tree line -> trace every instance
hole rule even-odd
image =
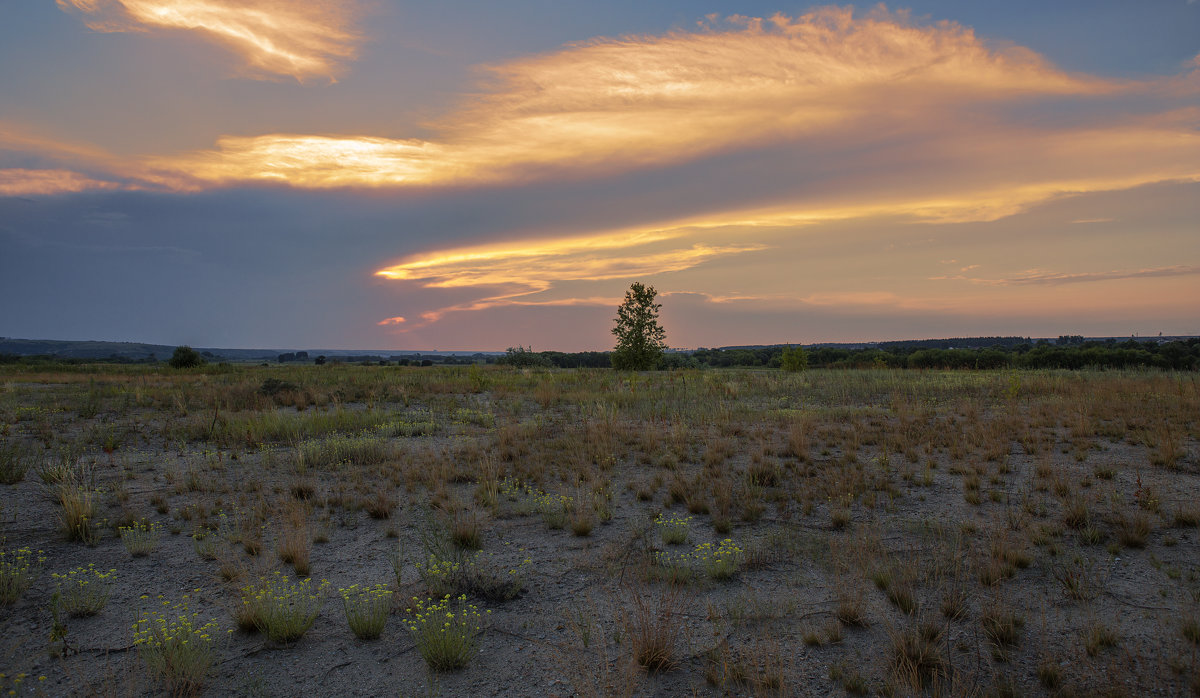
[[[916,342],[896,343],[886,348],[875,347],[855,348],[813,346],[802,349],[807,368],[983,369],[1014,369],[1154,368],[1178,370],[1200,370],[1200,339],[1194,338],[1184,341],[1160,342],[1135,340],[1074,343],[1062,346],[1046,342],[1009,344],[984,348],[935,348]],[[657,367],[661,369],[744,367],[785,368],[786,346],[767,346],[717,349],[703,348],[690,352],[666,352]],[[611,368],[610,352],[580,352],[574,353],[513,348],[497,362],[520,367]]]

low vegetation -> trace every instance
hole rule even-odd
[[[823,348],[788,349],[786,370],[694,369],[643,373],[555,368],[532,352],[507,366],[221,365],[212,361],[197,366],[6,364],[0,371],[0,588],[7,676],[47,677],[37,685],[44,694],[193,693],[260,695],[275,684],[318,693],[660,695],[1095,695],[1188,694],[1200,675],[1200,538],[1200,390],[1194,373],[1165,370],[1052,370],[1031,368],[1046,357],[1094,350],[1144,352],[1165,369],[1192,350],[1064,344],[1057,347],[997,348],[1006,359],[993,370],[976,350],[886,347],[834,357]],[[970,369],[941,370],[964,356],[975,351]],[[695,362],[718,363],[726,353],[705,350]]]

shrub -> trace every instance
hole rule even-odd
[[[803,371],[808,368],[808,355],[806,350],[802,347],[793,347],[789,345],[783,349],[780,360],[780,366],[784,371],[793,372]]]
[[[373,586],[364,586],[354,585],[339,590],[350,628],[358,638],[365,640],[377,639],[384,629],[389,612],[393,593],[384,583]]]
[[[150,554],[157,546],[161,532],[161,526],[156,522],[136,521],[125,527],[119,527],[121,542],[132,557],[144,557]]]
[[[726,538],[715,546],[711,543],[702,543],[693,551],[692,556],[711,578],[721,580],[730,578],[737,573],[743,556],[743,550],[730,539]]]
[[[280,643],[289,643],[299,639],[310,629],[318,616],[322,605],[322,594],[329,582],[323,580],[314,591],[311,587],[311,579],[307,578],[297,582],[276,571],[272,575],[260,577],[256,582],[242,588],[242,604],[236,613],[239,626],[247,629],[251,626],[266,635],[269,640]]]
[[[197,351],[186,345],[183,345],[176,348],[171,358],[168,362],[172,368],[181,369],[194,368],[204,365],[205,361],[203,357]]]
[[[134,625],[134,646],[152,673],[166,681],[172,693],[180,695],[193,695],[200,691],[216,659],[216,639],[220,630],[214,620],[198,626],[198,612],[189,612],[186,594],[180,603],[173,606],[166,600],[160,601],[165,610],[143,611]]]
[[[35,554],[31,549],[25,547],[7,551],[0,551],[0,605],[10,605],[16,602],[37,578],[46,559],[40,550]]]
[[[407,624],[419,652],[433,671],[452,671],[465,667],[478,650],[478,639],[483,629],[482,622],[484,615],[490,614],[490,610],[482,614],[476,606],[468,604],[466,596],[461,595],[455,599],[446,594],[441,600],[413,598],[412,605],[405,611],[412,615]]]
[[[102,572],[96,569],[93,562],[86,567],[79,567],[64,574],[52,574],[57,581],[57,592],[61,609],[74,617],[90,616],[99,613],[105,606],[111,594],[112,583],[111,579],[116,570],[112,569],[107,572]]]

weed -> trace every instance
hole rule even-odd
[[[1102,583],[1098,575],[1095,561],[1081,556],[1077,556],[1068,562],[1058,563],[1051,566],[1050,573],[1058,581],[1067,597],[1076,600],[1088,601],[1094,599],[1102,589]]]
[[[532,563],[528,556],[515,566],[503,567],[496,560],[494,554],[479,551],[466,553],[455,550],[431,550],[426,560],[413,564],[433,599],[452,594],[472,593],[493,601],[506,601],[517,597],[524,588],[525,576]]]
[[[691,554],[692,559],[697,562],[710,578],[721,580],[729,579],[737,573],[743,557],[743,550],[730,539],[726,538],[714,546],[711,542],[699,544]]]
[[[6,440],[0,444],[0,484],[11,485],[17,484],[23,480],[29,468],[29,463],[25,452],[15,440]]]
[[[156,522],[135,521],[128,526],[119,527],[119,533],[122,544],[132,557],[146,557],[157,547],[161,532],[161,525]]]
[[[1010,650],[1019,644],[1024,619],[1014,613],[993,607],[984,610],[981,620],[984,636],[992,643],[996,658],[1002,661],[1007,661]]]
[[[1052,691],[1056,689],[1061,685],[1062,678],[1058,663],[1057,665],[1052,659],[1046,658],[1039,662],[1036,669],[1036,673],[1040,684],[1046,689]]]
[[[691,516],[680,516],[673,514],[660,514],[654,521],[664,544],[675,545],[686,543],[688,539]]]
[[[202,625],[198,624],[198,612],[189,612],[186,594],[179,604],[173,605],[159,597],[163,609],[142,611],[133,627],[134,644],[140,657],[153,674],[166,682],[172,693],[179,695],[195,695],[203,686],[217,657],[216,641],[220,630],[215,620]]]
[[[447,527],[450,538],[454,545],[465,550],[479,550],[483,547],[482,526],[478,513],[471,509],[456,509],[451,516]]]
[[[1151,529],[1150,519],[1145,513],[1138,511],[1131,516],[1121,515],[1115,517],[1114,526],[1116,530],[1118,540],[1122,546],[1133,548],[1143,548]]]
[[[89,488],[64,483],[59,486],[58,494],[60,507],[60,525],[68,540],[84,542],[89,545],[95,545],[99,540],[99,532],[93,524],[97,492]]]
[[[35,553],[30,549],[24,547],[13,550],[0,551],[0,605],[10,605],[16,602],[33,583],[40,573],[46,559],[40,550]]]
[[[297,582],[275,570],[273,574],[263,576],[241,589],[241,606],[236,614],[239,626],[245,628],[251,625],[264,634],[273,642],[287,644],[299,639],[304,635],[316,620],[322,605],[322,595],[329,582],[323,581],[313,590],[310,577]]]
[[[390,609],[393,592],[384,583],[371,586],[354,585],[339,589],[348,623],[351,629],[359,639],[368,640],[377,639],[383,631]]]
[[[1102,623],[1098,622],[1094,622],[1088,627],[1083,636],[1085,649],[1089,657],[1094,657],[1103,649],[1116,646],[1119,642],[1119,637],[1115,631]]]
[[[628,595],[629,600],[622,617],[622,626],[629,638],[633,659],[638,665],[653,673],[670,670],[676,663],[676,642],[682,634],[686,620],[683,614],[683,598],[677,587],[667,587],[654,598],[632,591]]]
[[[454,671],[465,667],[478,651],[478,640],[483,631],[483,619],[491,610],[481,613],[477,607],[468,603],[465,594],[455,598],[447,595],[438,600],[412,597],[412,605],[405,611],[412,615],[406,622],[418,651],[432,671]]]
[[[216,560],[218,556],[218,549],[220,541],[219,537],[214,533],[206,529],[196,529],[192,535],[193,549],[201,559],[208,561]]]
[[[57,593],[61,609],[74,618],[95,615],[105,607],[111,594],[112,585],[111,578],[116,573],[115,569],[103,572],[96,569],[93,562],[86,567],[79,567],[62,574],[53,573],[52,577],[57,580]]]
[[[541,516],[548,529],[555,530],[562,529],[566,524],[571,508],[572,498],[565,495],[539,493],[534,496],[534,508]]]
[[[843,624],[860,627],[866,627],[868,623],[861,594],[842,593],[837,597],[834,612],[834,617]]]
[[[892,659],[892,667],[897,677],[911,687],[925,687],[944,674],[948,665],[939,644],[940,636],[929,627],[918,627],[914,624],[898,631],[890,631],[893,648]]]
[[[847,693],[853,695],[865,695],[870,692],[869,685],[865,677],[850,662],[840,661],[830,666],[828,675],[831,681],[839,682]]]
[[[1189,615],[1182,620],[1181,631],[1183,637],[1195,645],[1200,645],[1200,620],[1194,615]]]
[[[376,519],[389,519],[396,506],[396,501],[394,496],[384,488],[376,490],[374,495],[365,499],[363,503],[363,507],[371,518]]]

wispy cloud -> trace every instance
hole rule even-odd
[[[345,62],[354,58],[361,37],[353,27],[357,13],[355,3],[338,0],[256,0],[250,3],[239,0],[56,0],[60,9],[80,13],[89,28],[103,32],[182,30],[192,32],[237,54],[252,74],[272,76],[289,76],[301,81],[314,78],[336,78]]]
[[[1096,272],[1054,272],[1036,269],[1029,270],[1021,274],[1005,278],[978,278],[959,275],[931,277],[931,280],[945,280],[968,281],[975,284],[1000,286],[1055,285],[1146,278],[1200,275],[1200,266],[1190,265],[1176,265],[1172,266],[1131,270],[1112,270]]]
[[[532,240],[497,245],[457,248],[418,255],[375,273],[387,279],[413,282],[425,288],[477,288],[493,290],[492,294],[476,300],[421,313],[424,324],[437,321],[448,312],[474,311],[509,305],[545,306],[609,304],[612,298],[559,298],[538,296],[564,282],[589,282],[632,278],[688,270],[715,258],[764,249],[760,244],[715,244],[693,243],[681,239],[680,230],[648,230],[619,232],[544,241]]]
[[[117,183],[92,178],[86,175],[68,170],[10,168],[0,170],[0,196],[19,196],[52,195],[67,193],[73,193],[90,190],[113,189],[120,188]]]
[[[699,31],[598,40],[488,68],[494,79],[486,92],[436,122],[441,136],[430,140],[290,134],[222,138],[215,150],[159,160],[206,182],[283,181],[301,187],[438,185],[467,182],[519,181],[561,170],[594,173],[690,160],[710,153],[785,139],[826,137],[877,115],[880,98],[889,100],[891,113],[904,120],[945,103],[988,102],[1031,94],[1099,94],[1117,89],[1113,83],[1060,72],[1031,52],[1020,48],[988,49],[970,30],[949,22],[923,27],[911,25],[901,16],[877,12],[856,18],[851,11],[828,7],[794,19],[780,14],[768,20],[739,18]]]

